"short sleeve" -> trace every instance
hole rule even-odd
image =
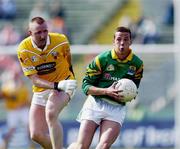
[[[26,50],[20,50],[22,51],[18,51],[18,58],[23,71],[25,76],[32,75],[32,74],[36,74],[37,72],[35,68],[32,64],[31,59],[29,58],[27,53]]]

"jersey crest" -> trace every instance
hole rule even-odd
[[[54,51],[50,54],[55,58],[53,59],[57,59],[59,55],[60,54],[56,51]]]
[[[34,63],[35,62],[37,61],[37,57],[36,56],[32,56],[31,59]]]
[[[107,66],[107,71],[114,71],[115,69],[113,64],[109,64],[111,65]]]
[[[129,68],[127,74],[131,75],[135,75],[136,69],[136,67],[134,66],[129,66]]]

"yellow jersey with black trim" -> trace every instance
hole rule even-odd
[[[12,82],[11,81],[7,81],[3,86],[2,84],[1,91],[1,92],[5,101],[5,105],[8,110],[15,110],[15,109],[23,107],[29,105],[30,101],[30,95],[28,87],[24,84],[19,84],[21,85],[15,84],[17,85],[12,85]]]
[[[56,33],[49,33],[48,35],[46,47],[43,50],[38,48],[35,44],[30,37],[25,38],[20,44],[17,51],[18,58],[19,60],[25,76],[33,75],[34,74],[38,74],[39,78],[52,82],[58,82],[65,79],[74,79],[74,77],[73,73],[69,69],[71,65],[69,61],[70,50],[70,46],[68,41],[65,35]],[[44,90],[46,89],[35,86],[33,86],[33,92],[40,92]]]

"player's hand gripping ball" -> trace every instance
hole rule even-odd
[[[116,89],[121,90],[123,91],[118,93],[123,96],[123,99],[120,99],[121,102],[129,102],[133,100],[137,95],[137,93],[138,93],[136,84],[131,80],[130,79],[122,78],[124,79],[120,79],[117,83],[115,87]]]

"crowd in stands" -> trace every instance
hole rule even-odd
[[[66,12],[65,8],[62,7],[61,2],[62,1],[56,0],[47,4],[42,0],[40,0],[35,2],[33,7],[29,13],[29,15],[28,19],[30,19],[35,16],[40,16],[44,18],[48,21],[49,30],[53,32],[57,32],[66,34],[69,38],[71,41],[70,36],[70,34],[68,30],[65,22]],[[23,28],[24,26],[22,25],[22,30],[18,30],[13,24],[11,21],[17,18],[16,14],[18,10],[16,4],[15,0],[0,0],[0,22],[6,20],[10,21],[8,22],[10,23],[5,23],[4,25],[0,25],[0,45],[12,45],[16,44],[25,37],[28,36],[27,31],[27,27]],[[154,20],[150,18],[145,16],[140,17],[138,21],[137,22],[133,22],[128,16],[123,16],[119,25],[123,25],[128,27],[132,30],[133,40],[134,43],[145,44],[154,43],[158,43],[160,37],[157,26],[153,21]],[[174,10],[173,3],[170,3],[167,7],[167,11],[164,17],[162,22],[166,25],[173,25],[174,21]]]
[[[119,24],[120,25],[125,26],[130,28],[132,32],[132,34],[133,42],[139,44],[145,44],[158,43],[160,39],[160,33],[157,25],[153,20],[152,18],[144,16],[138,17],[140,18],[136,21],[132,20],[133,19],[128,16],[124,16],[120,19]],[[164,24],[166,26],[172,26],[174,23],[174,7],[173,2],[170,2],[169,5],[167,5],[166,11],[163,17],[162,18],[162,24]]]
[[[140,18],[136,21],[133,21],[129,16],[125,16],[121,18],[119,24],[121,26],[125,26],[130,28],[132,32],[132,38],[134,43],[143,44],[157,43],[159,39],[159,35],[156,24],[152,21],[153,20],[144,16],[138,17]]]
[[[44,18],[48,21],[49,30],[53,32],[64,33],[62,34],[67,34],[67,29],[65,23],[65,10],[62,6],[60,1],[56,0],[52,3],[49,4],[51,5],[47,5],[42,1],[37,1],[37,3],[35,3],[33,8],[31,12],[30,13],[29,19],[30,19],[36,16],[40,16]]]
[[[16,8],[16,4],[14,0],[0,0],[0,22],[3,21],[8,22],[0,26],[0,45],[14,45],[18,43],[26,36],[28,36],[27,28],[28,27],[24,28],[23,23],[22,21],[22,30],[18,30],[13,24],[11,21],[12,21],[15,19],[16,19],[17,10]],[[28,18],[29,20],[36,16],[40,16],[44,18],[48,21],[49,30],[52,32],[56,32],[66,34],[67,36],[68,32],[65,23],[65,9],[61,6],[61,2],[57,0],[56,0],[48,5],[45,4],[43,0],[38,0],[34,5],[32,9],[29,13],[29,17]]]
[[[16,15],[16,10],[17,12],[16,5],[16,4],[14,0],[0,0],[0,19],[11,20],[11,19],[15,19]]]
[[[6,45],[6,46],[10,45],[14,45],[18,43],[21,39],[21,34],[14,28],[13,24],[9,23],[8,23],[4,25],[0,31],[0,45]]]
[[[163,22],[164,24],[169,25],[173,25],[174,23],[174,6],[172,0],[167,7]]]

